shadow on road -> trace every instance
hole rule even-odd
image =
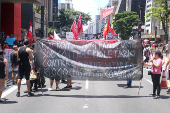
[[[123,87],[127,85],[125,84],[118,84],[117,83],[118,87]],[[133,86],[133,84],[131,88],[139,88],[139,86]],[[140,88],[143,88],[143,86],[140,86]]]
[[[19,102],[16,101],[8,101],[8,99],[4,99],[4,102],[1,104],[15,104]]]
[[[69,98],[67,97],[72,98],[139,98],[148,97],[153,98],[150,96],[137,96],[123,95],[53,95],[47,94],[41,95],[43,94],[37,94],[39,95],[35,95],[34,97],[45,96],[49,96],[60,97],[64,97]],[[167,98],[170,98],[170,97],[167,96]]]

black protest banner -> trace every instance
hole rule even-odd
[[[49,78],[56,78],[57,80],[61,79],[74,80],[87,80],[85,79],[94,80],[139,80],[143,77],[142,56],[142,49],[141,40],[130,40],[122,41],[114,43],[110,43],[103,41],[81,40],[73,41],[75,40],[70,41],[66,40],[50,40],[44,39],[36,42],[35,47],[36,54],[35,57],[35,63],[36,67],[41,70],[40,71],[41,75],[43,75]]]

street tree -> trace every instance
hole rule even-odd
[[[114,19],[113,20],[112,25],[113,23],[113,28],[118,35],[119,33],[122,40],[127,40],[130,35],[131,37],[132,29],[133,27],[138,25],[139,16],[138,16],[136,12],[128,11],[122,11],[122,13],[120,13],[116,14]]]
[[[165,35],[166,43],[168,43],[168,22],[169,22],[168,20],[170,12],[168,9],[168,0],[155,0],[154,2],[154,6],[153,6],[145,11],[147,12],[145,16],[146,16],[147,20],[149,20],[151,18],[159,19],[162,23],[163,31],[164,29]]]
[[[58,20],[60,23],[60,25],[62,29],[62,31],[66,32],[70,31],[72,25],[75,18],[77,19],[77,22],[81,13],[82,19],[82,23],[83,25],[87,25],[89,20],[90,22],[91,20],[91,18],[88,12],[87,14],[85,13],[80,11],[76,11],[72,9],[66,9],[64,10],[59,10],[59,15]]]
[[[60,32],[56,29],[51,28],[53,27],[49,27],[48,30],[48,34],[54,34],[54,30],[56,33]]]

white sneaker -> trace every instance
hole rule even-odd
[[[48,91],[52,91],[53,90],[50,86],[50,88],[48,88]]]
[[[60,90],[59,86],[57,89],[56,87],[56,91],[59,91]]]

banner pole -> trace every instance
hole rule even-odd
[[[138,92],[138,97],[139,95],[141,84],[142,78],[140,81],[139,91]]]

